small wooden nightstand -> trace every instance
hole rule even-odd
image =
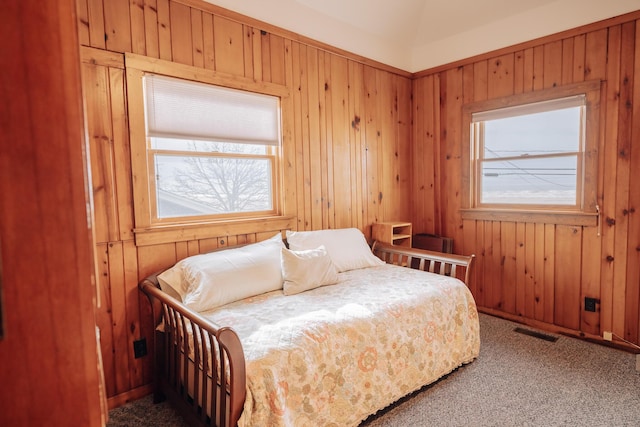
[[[372,238],[377,241],[399,246],[410,247],[412,246],[412,223],[408,222],[382,222],[372,224]]]

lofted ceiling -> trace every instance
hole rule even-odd
[[[416,72],[508,46],[640,9],[640,0],[205,0],[211,3],[370,59],[407,71]]]

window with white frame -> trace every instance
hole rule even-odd
[[[143,80],[146,132],[150,215],[152,223],[173,222],[206,218],[244,217],[276,213],[278,208],[276,177],[277,163],[280,146],[280,109],[278,97],[152,74],[145,74]]]

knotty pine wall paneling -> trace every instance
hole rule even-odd
[[[257,224],[249,231],[238,230],[218,236],[139,246],[135,243],[132,181],[124,59],[125,52],[199,68],[230,77],[245,78],[287,86],[290,96],[282,98],[282,188],[283,214],[293,218],[285,228],[303,230],[345,227],[357,227],[370,237],[370,225],[376,221],[409,219],[411,215],[411,75],[345,53],[197,0],[77,0],[78,33],[82,50],[82,67],[96,225],[96,248],[99,275],[98,284],[102,305],[96,317],[102,333],[101,346],[109,405],[113,407],[151,392],[153,328],[148,301],[137,291],[137,283],[144,277],[185,257],[221,247],[263,240],[280,231]],[[147,338],[149,355],[136,359],[133,353],[133,341]]]
[[[470,288],[482,310],[550,329],[596,338],[607,330],[636,344],[640,342],[640,214],[640,187],[633,185],[636,171],[640,170],[640,12],[631,14],[487,54],[429,71],[418,73],[413,81],[413,158],[414,176],[411,189],[415,201],[412,219],[415,232],[437,233],[453,237],[455,252],[475,253],[477,257]],[[587,123],[588,131],[599,133],[598,175],[587,179],[597,180],[597,202],[602,213],[600,226],[596,227],[490,220],[462,220],[459,212],[461,195],[460,156],[462,119],[460,113],[463,104],[540,90],[595,79],[602,81],[598,123]],[[586,296],[598,299],[597,313],[585,312],[583,305]]]
[[[87,179],[88,161],[82,98],[80,58],[75,19],[76,3],[71,0],[48,2],[29,0],[3,1],[0,19],[0,46],[3,56],[0,84],[5,101],[0,108],[2,120],[2,142],[0,146],[0,261],[2,273],[3,332],[0,342],[0,426],[104,426],[107,415],[95,321],[97,297],[92,235],[93,221],[88,213],[90,184]]]

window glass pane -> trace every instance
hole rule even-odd
[[[264,155],[267,151],[267,146],[263,145],[225,142],[218,142],[202,140],[190,140],[171,138],[163,138],[153,137],[151,140],[151,148],[159,150],[188,151],[192,152],[211,153],[217,152],[220,153],[232,153],[251,154]]]
[[[580,152],[580,128],[581,106],[563,109],[484,121],[484,158],[493,158],[512,157],[566,152]]]
[[[156,194],[158,217],[163,218],[182,216],[195,216],[241,212],[268,211],[273,209],[272,184],[272,161],[268,158],[235,158],[210,156],[180,156],[157,154],[155,158],[156,184]]]
[[[553,205],[576,205],[577,179],[577,155],[559,157],[531,159],[521,159],[505,161],[488,161],[482,162],[482,187],[480,196],[482,204],[530,204]]]

